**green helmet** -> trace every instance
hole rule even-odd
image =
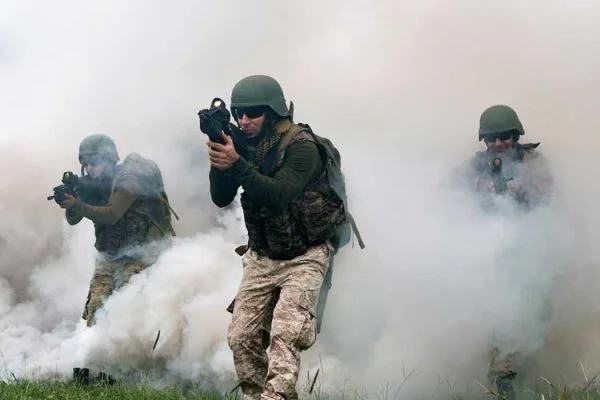
[[[101,134],[94,134],[83,139],[79,147],[79,160],[82,165],[90,162],[85,159],[95,158],[99,158],[105,161],[116,163],[119,161],[119,158],[116,146],[113,140],[108,136]]]
[[[244,78],[237,83],[232,90],[231,101],[231,108],[258,106],[268,106],[277,114],[282,117],[289,117],[289,111],[285,101],[283,91],[280,85],[274,78],[264,75],[252,75]]]
[[[515,111],[511,107],[504,105],[495,105],[488,108],[482,113],[480,118],[479,141],[481,141],[485,135],[510,131],[518,131],[519,136],[525,134],[523,127]]]

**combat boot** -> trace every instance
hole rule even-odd
[[[499,399],[506,400],[516,400],[516,394],[513,385],[512,381],[513,377],[501,376],[503,377],[499,377],[495,380],[495,384]]]
[[[78,385],[89,385],[90,383],[89,370],[88,368],[74,368],[73,371],[73,382]]]
[[[108,385],[112,385],[116,384],[116,379],[104,372],[99,372],[98,376],[96,377],[95,382],[98,383]]]

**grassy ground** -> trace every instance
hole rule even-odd
[[[120,399],[137,400],[157,400],[161,399],[188,400],[210,400],[223,399],[222,395],[190,391],[185,392],[178,388],[159,390],[143,386],[105,385],[96,385],[82,386],[69,383],[47,382],[30,382],[8,383],[1,382],[0,387],[0,400],[7,400],[112,400]]]
[[[0,400],[90,400],[94,399],[105,400],[127,399],[132,400],[156,400],[160,399],[201,400],[240,400],[239,390],[236,394],[228,396],[218,393],[205,393],[194,390],[184,391],[180,388],[164,389],[160,390],[144,386],[108,385],[98,384],[83,386],[72,383],[52,382],[22,382],[0,382]],[[518,399],[523,400],[535,399],[544,400],[600,400],[600,387],[593,385],[587,387],[569,388],[562,386],[555,386],[548,382],[547,387],[535,390],[526,389]],[[407,398],[400,392],[374,393],[368,395],[359,391],[352,391],[342,390],[337,393],[326,394],[317,390],[311,394],[300,393],[301,398],[315,400],[403,400]],[[449,393],[433,395],[430,400],[481,400],[500,399],[494,392],[486,392],[484,388],[480,388],[469,393]]]

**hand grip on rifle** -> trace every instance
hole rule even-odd
[[[506,192],[508,188],[508,183],[514,178],[505,177],[503,173],[502,158],[494,158],[491,163],[491,174],[493,185],[494,183],[495,193],[502,194]]]

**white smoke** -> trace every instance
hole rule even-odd
[[[368,248],[364,250],[345,248],[335,261],[335,274],[322,335],[305,357],[305,369],[322,367],[320,383],[333,388],[346,378],[358,386],[377,387],[412,370],[419,372],[400,392],[408,396],[435,389],[438,376],[467,383],[485,379],[487,340],[493,329],[509,320],[527,352],[541,353],[543,373],[577,381],[579,359],[593,371],[600,367],[596,281],[598,222],[594,136],[600,57],[594,46],[600,38],[600,6],[583,0],[522,1],[306,1],[293,5],[272,1],[213,3],[156,1],[84,3],[62,0],[43,5],[32,1],[4,2],[0,16],[0,144],[2,148],[0,188],[0,313],[0,348],[5,371],[21,376],[67,375],[83,362],[116,363],[119,370],[142,369],[153,360],[175,376],[225,388],[233,371],[225,340],[228,315],[224,310],[238,287],[241,265],[232,249],[244,239],[238,208],[221,212],[209,202],[205,136],[199,132],[196,113],[216,95],[228,99],[233,84],[243,76],[261,72],[275,76],[296,108],[295,118],[333,139],[342,152],[352,209]],[[85,328],[80,317],[93,267],[92,225],[66,226],[60,208],[45,199],[65,169],[78,170],[77,149],[80,140],[89,133],[105,133],[115,138],[122,159],[133,150],[159,163],[172,204],[181,218],[175,225],[179,238],[154,266],[106,303],[106,317],[92,330]],[[450,186],[454,169],[483,145],[475,140],[480,111],[497,102],[514,106],[526,127],[525,141],[540,142],[555,175],[556,197],[552,206],[527,215],[490,216],[479,213],[475,200]],[[547,336],[539,332],[538,311],[549,297],[553,312]],[[152,347],[158,331],[162,332],[154,352]]]

